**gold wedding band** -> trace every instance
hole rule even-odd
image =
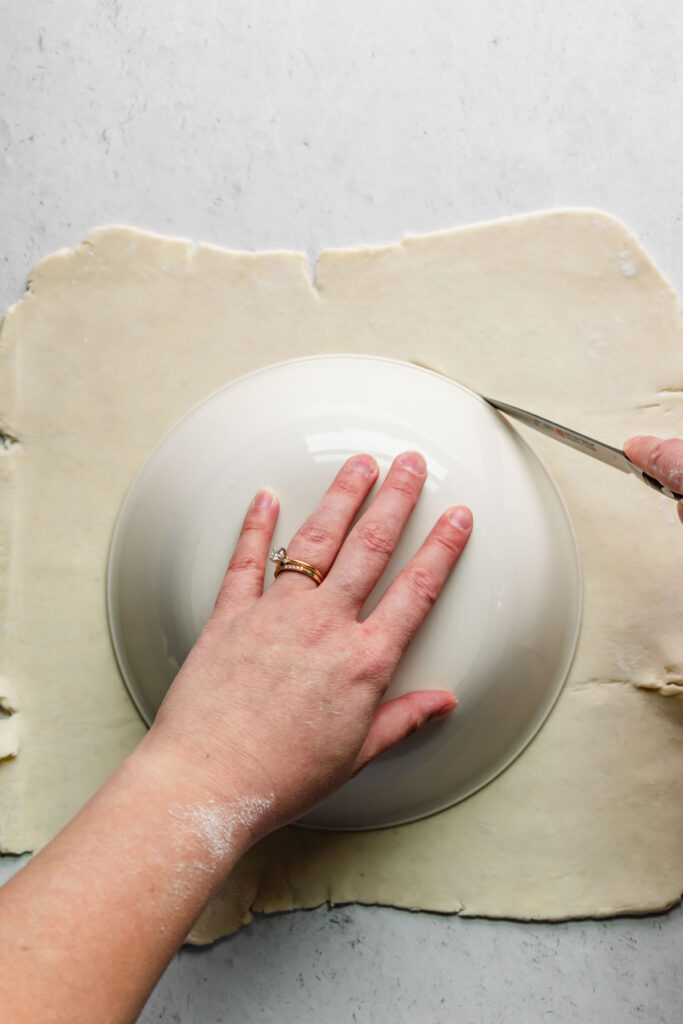
[[[310,564],[296,559],[292,559],[287,557],[286,549],[282,548],[272,550],[269,556],[270,560],[277,563],[274,573],[275,579],[282,571],[294,571],[305,575],[314,580],[318,586],[323,582],[324,576],[322,572]]]

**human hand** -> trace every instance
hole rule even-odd
[[[170,689],[147,736],[71,822],[0,891],[0,971],[14,981],[3,1020],[135,1021],[152,987],[204,907],[248,847],[267,832],[303,814],[370,761],[434,715],[451,711],[456,700],[445,691],[413,692],[378,706],[402,653],[424,619],[469,538],[472,524],[470,511],[455,507],[442,515],[416,555],[398,575],[370,615],[360,623],[359,612],[388,562],[427,477],[423,458],[407,452],[395,461],[375,499],[345,540],[345,534],[377,476],[377,464],[367,455],[348,460],[317,508],[291,542],[289,555],[311,563],[327,574],[322,584],[293,572],[281,573],[266,593],[262,593],[267,556],[278,512],[277,497],[263,491],[253,500],[211,616]]]
[[[264,595],[262,585],[279,505],[276,496],[265,490],[252,501],[211,617],[166,696],[149,736],[181,768],[184,777],[193,776],[209,799],[219,801],[268,794],[270,805],[254,829],[259,835],[299,817],[337,789],[366,764],[431,719],[451,712],[458,701],[446,691],[416,691],[379,705],[403,653],[429,611],[469,539],[473,520],[468,509],[456,506],[443,513],[416,554],[394,580],[372,613],[360,623],[359,613],[386,566],[426,479],[424,458],[412,451],[395,459],[374,501],[344,540],[347,529],[378,476],[378,465],[368,454],[348,459],[318,506],[287,547],[288,556],[314,565],[326,575],[322,584],[295,572],[282,572]]]
[[[652,436],[636,436],[624,442],[624,450],[629,459],[640,469],[676,493],[683,493],[683,440],[675,438],[665,440]],[[683,523],[683,501],[679,501],[677,505],[679,518]]]

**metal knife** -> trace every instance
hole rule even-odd
[[[532,413],[482,395],[485,401],[493,407],[542,433],[621,471],[634,474],[655,490],[677,501],[683,499],[683,495],[671,490],[638,468],[627,456],[624,451],[601,442]]]

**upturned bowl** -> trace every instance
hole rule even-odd
[[[370,452],[380,465],[380,482],[396,454],[417,448],[426,458],[428,474],[421,498],[384,573],[363,610],[368,615],[392,579],[415,552],[442,511],[453,504],[467,504],[473,511],[475,528],[462,558],[396,672],[385,700],[415,689],[446,689],[457,695],[459,706],[449,717],[430,723],[369,766],[299,823],[327,829],[368,829],[402,824],[439,811],[468,797],[502,772],[532,740],[553,707],[568,673],[577,640],[581,613],[581,574],[575,538],[565,504],[548,472],[522,437],[478,395],[443,376],[409,363],[373,356],[335,355],[302,358],[265,367],[227,384],[187,413],[158,444],[132,483],[115,526],[109,558],[107,592],[110,629],[121,674],[142,717],[150,724],[172,681],[209,616],[250,499],[261,486],[276,490],[282,506],[273,542],[286,546],[349,455]]]

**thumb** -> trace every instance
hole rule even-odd
[[[367,737],[357,757],[354,775],[358,774],[366,765],[432,719],[446,716],[452,712],[459,702],[451,693],[441,690],[414,691],[384,703],[377,708]]]
[[[637,436],[625,441],[624,450],[628,458],[640,469],[676,493],[683,493],[683,440],[675,438],[665,440],[654,436]],[[679,517],[683,522],[683,502],[678,502]]]

